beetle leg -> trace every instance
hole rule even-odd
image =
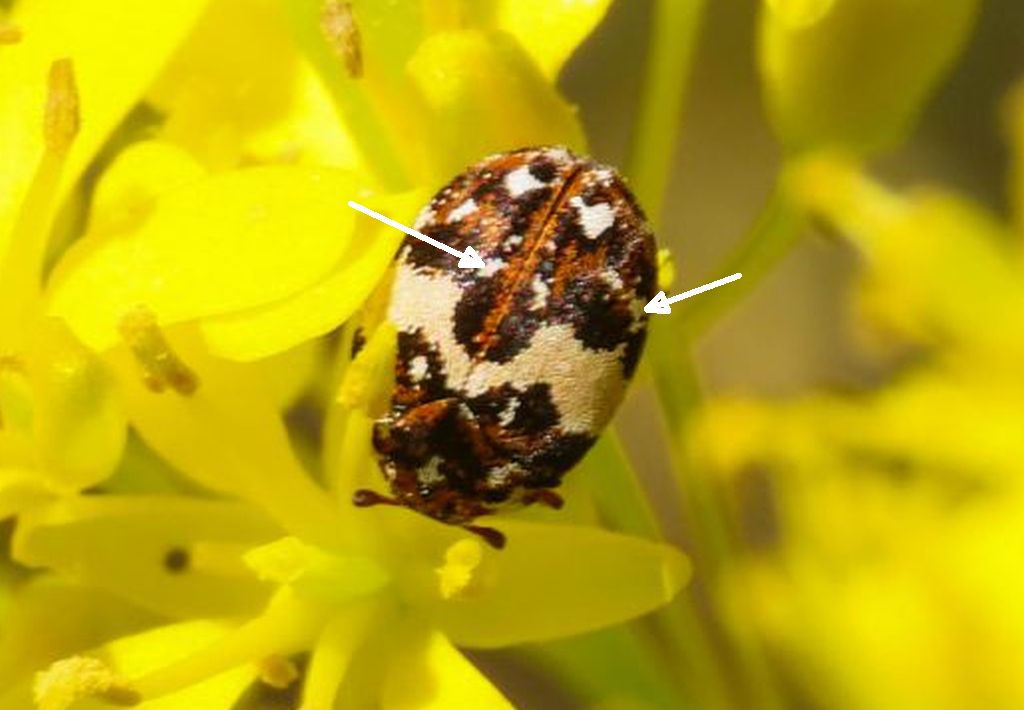
[[[523,505],[530,505],[534,503],[540,503],[550,508],[557,510],[563,507],[564,501],[561,495],[554,491],[549,489],[534,489],[525,493],[522,498]]]
[[[369,489],[358,489],[353,493],[352,502],[355,507],[369,507],[377,505],[389,505],[400,506],[401,504],[396,499],[385,496]]]
[[[479,536],[488,544],[492,547],[499,550],[504,548],[506,543],[506,536],[501,532],[494,528],[469,524],[460,526],[465,530]]]

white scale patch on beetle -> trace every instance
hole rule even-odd
[[[506,486],[511,478],[521,476],[523,472],[523,468],[513,463],[509,463],[494,468],[488,471],[486,484],[490,487],[495,488],[502,488]]]
[[[625,387],[620,361],[623,346],[611,351],[596,351],[585,348],[570,326],[557,324],[543,326],[535,333],[528,348],[506,363],[472,360],[454,336],[452,315],[462,294],[460,286],[448,275],[427,275],[403,265],[396,275],[393,300],[388,316],[399,330],[410,332],[418,330],[437,348],[447,376],[447,386],[473,397],[506,383],[522,390],[537,382],[537,373],[545,372],[545,382],[550,386],[552,401],[559,413],[561,427],[568,432],[596,434],[608,423]],[[447,317],[439,318],[438,313],[447,313]]]
[[[507,190],[512,197],[518,197],[529,191],[541,188],[546,185],[536,178],[530,171],[528,166],[522,166],[508,173],[505,177],[504,183]]]
[[[500,413],[498,419],[501,424],[506,427],[510,426],[514,420],[520,405],[520,400],[516,398],[510,398],[505,407]]]
[[[608,229],[614,225],[615,219],[614,209],[606,203],[599,203],[588,206],[580,196],[573,196],[568,203],[577,211],[580,225],[586,237],[591,240],[596,239]]]
[[[445,478],[443,474],[440,470],[440,465],[442,461],[439,457],[435,456],[429,459],[426,464],[419,468],[417,472],[417,477],[420,483],[428,485],[436,485],[443,482]]]
[[[504,267],[507,263],[503,260],[498,258],[492,258],[487,260],[484,267],[478,271],[481,277],[491,277]]]
[[[449,223],[460,221],[467,216],[477,211],[478,207],[475,201],[471,197],[464,202],[449,213],[447,219]]]
[[[432,204],[427,204],[418,214],[413,224],[414,229],[421,229],[426,225],[434,221],[436,217]],[[403,250],[403,254],[407,252],[407,248]],[[401,254],[399,258],[403,258]]]
[[[601,272],[601,277],[604,282],[608,284],[611,288],[617,292],[621,291],[626,287],[620,275],[616,270],[609,269]]]
[[[537,275],[533,280],[531,284],[532,292],[532,298],[530,306],[533,310],[541,310],[546,307],[548,298],[550,294],[550,288],[541,276]]]
[[[409,361],[409,366],[408,371],[411,378],[416,381],[423,380],[429,372],[429,364],[427,358],[421,355],[413,358]]]

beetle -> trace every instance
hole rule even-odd
[[[463,526],[500,549],[505,536],[495,529],[474,524],[474,519],[511,506],[541,503],[558,509],[563,501],[555,489],[596,440],[613,415],[636,368],[646,336],[647,316],[643,308],[656,293],[656,246],[651,228],[622,178],[612,169],[558,146],[527,148],[487,157],[457,176],[430,201],[417,218],[415,229],[460,251],[472,246],[486,263],[483,269],[456,269],[447,253],[408,237],[399,250],[388,315],[399,331],[396,382],[388,413],[374,425],[373,443],[392,498],[364,489],[355,492],[355,505],[400,504],[444,523]]]

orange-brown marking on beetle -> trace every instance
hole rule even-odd
[[[551,201],[543,217],[535,229],[536,237],[531,243],[529,235],[523,235],[524,244],[523,257],[508,266],[510,275],[499,299],[485,320],[481,332],[474,336],[474,340],[483,345],[477,359],[485,359],[495,340],[495,335],[499,326],[511,309],[513,301],[519,289],[526,284],[535,272],[541,249],[548,241],[550,234],[557,226],[554,217],[567,201],[572,189],[584,172],[583,166],[577,166],[566,178],[556,194]]]

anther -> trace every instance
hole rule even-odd
[[[360,33],[353,12],[351,3],[338,0],[324,0],[321,10],[320,25],[322,33],[328,44],[334,52],[344,63],[349,76],[355,80],[363,75],[363,64]]]
[[[174,353],[157,323],[154,314],[144,307],[139,307],[124,315],[119,324],[119,331],[136,360],[142,368],[144,384],[153,392],[162,392],[168,387],[182,395],[191,395],[198,388],[198,380],[194,372]]]
[[[44,116],[44,137],[49,150],[62,154],[67,151],[79,131],[79,98],[71,60],[66,57],[53,62],[50,67],[48,83],[48,92]]]
[[[299,669],[293,661],[280,655],[272,655],[259,660],[258,667],[260,680],[266,685],[279,690],[284,690],[293,684],[300,676]]]
[[[99,659],[81,656],[73,656],[54,663],[44,670],[36,674],[33,692],[37,707],[48,708],[67,708],[84,698],[97,698],[109,704],[121,706],[136,706],[142,699],[139,693],[127,684],[128,683]]]
[[[471,596],[479,585],[479,571],[484,558],[483,547],[480,542],[473,538],[463,538],[453,544],[446,550],[444,563],[434,571],[438,576],[438,589],[443,599],[465,598]]]

